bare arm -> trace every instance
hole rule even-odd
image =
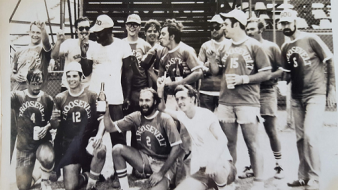
[[[161,99],[161,101],[158,106],[158,109],[161,111],[166,113],[170,115],[173,119],[178,120],[177,118],[177,114],[176,111],[168,109],[166,109],[166,107],[165,102],[163,96],[164,98],[164,91],[165,81],[165,77],[163,76],[159,78],[158,77],[157,84],[157,90],[158,94]]]
[[[330,59],[326,61],[327,63],[327,74],[328,82],[327,99],[327,105],[330,107],[334,107],[336,103],[335,86],[335,71],[334,64],[332,59]]]
[[[135,56],[130,56],[122,60],[123,61],[122,72],[122,81],[123,91],[125,102],[130,100],[131,89],[131,85],[133,74],[132,65],[137,65],[137,61]]]
[[[41,38],[43,47],[45,51],[47,51],[51,50],[51,45],[49,41],[49,37],[45,28],[45,23],[43,22],[37,22],[36,25],[40,28],[41,32]]]
[[[80,63],[83,71],[83,74],[86,76],[90,75],[92,73],[93,61],[94,60],[87,59],[87,52],[89,48],[89,43],[84,41],[83,39],[81,42],[80,40],[81,55],[81,59]]]
[[[234,79],[233,83],[234,85],[249,84],[256,84],[264,81],[269,80],[270,76],[271,70],[263,70],[265,71],[261,71],[253,75],[234,75]]]
[[[57,40],[53,48],[51,53],[51,57],[55,60],[62,56],[64,56],[63,52],[61,55],[60,52],[60,48],[61,44],[65,41],[65,37],[62,31],[61,31],[59,32],[58,32],[57,36]]]
[[[283,70],[279,69],[277,70],[276,71],[271,73],[269,78],[272,79],[280,78],[282,75],[283,74]]]

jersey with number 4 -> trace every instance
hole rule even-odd
[[[268,57],[264,52],[259,41],[249,37],[246,37],[245,39],[239,42],[233,42],[229,47],[224,45],[224,48],[219,50],[217,58],[224,66],[224,70],[222,78],[219,102],[220,104],[234,106],[255,106],[259,107],[260,105],[259,99],[260,95],[260,89],[259,84],[248,84],[236,85],[234,89],[227,89],[226,74],[249,75],[255,74],[261,71],[271,70],[271,66]]]
[[[115,123],[119,132],[124,131],[130,130],[135,127],[136,131],[136,137],[138,145],[138,149],[142,151],[146,154],[156,158],[162,159],[166,159],[169,155],[172,147],[182,143],[181,139],[173,119],[167,114],[157,111],[152,118],[146,118],[138,111],[130,114]]]
[[[284,67],[287,72],[291,72],[292,92],[292,98],[298,98],[307,97],[312,95],[319,94],[326,95],[326,79],[324,69],[324,63],[328,60],[332,58],[332,54],[326,45],[318,36],[314,34],[307,33],[301,32],[300,37],[292,41],[284,43],[282,47],[282,60],[285,65]]]
[[[55,105],[57,109],[61,111],[61,121],[57,133],[57,137],[62,137],[70,140],[79,135],[84,135],[84,131],[90,131],[89,128],[91,128],[93,124],[96,119],[96,93],[89,91],[86,87],[83,92],[76,96],[71,94],[68,90],[63,92],[59,94],[55,97]]]
[[[51,139],[50,133],[48,131],[46,135],[43,139],[37,141],[33,140],[33,131],[35,126],[43,127],[47,125],[47,123],[50,119],[52,113],[53,103],[52,97],[46,94],[42,91],[36,96],[29,94],[27,89],[22,91],[13,91],[11,94],[11,103],[12,109],[15,109],[17,120],[18,137],[17,144],[17,149],[23,151],[31,151],[36,149],[42,142],[47,141]]]

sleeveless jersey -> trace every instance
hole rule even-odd
[[[260,105],[259,99],[260,95],[260,84],[244,84],[236,86],[235,85],[235,89],[227,89],[226,74],[249,75],[253,75],[260,71],[269,70],[271,69],[270,63],[268,58],[264,51],[261,47],[262,45],[256,40],[247,36],[243,41],[237,42],[233,42],[229,47],[225,47],[219,51],[216,60],[221,62],[224,66],[224,70],[221,83],[221,87],[220,94],[219,103],[223,105],[236,106],[254,106],[259,107]]]
[[[164,113],[158,111],[153,117],[148,119],[141,115],[141,112],[137,111],[130,114],[123,118],[123,119],[116,122],[116,127],[119,132],[129,130],[135,127],[136,133],[136,137],[138,146],[138,150],[142,151],[146,154],[156,158],[162,159],[166,159],[169,155],[172,147],[182,143],[180,137],[173,119],[168,115]]]
[[[285,68],[287,72],[291,72],[291,79],[292,85],[291,89],[293,98],[299,98],[308,97],[312,95],[320,94],[325,95],[326,93],[326,78],[324,70],[324,63],[328,60],[332,58],[332,54],[326,45],[317,35],[308,33],[302,32],[299,38],[289,42],[284,43],[282,47],[282,60]]]
[[[85,88],[80,95],[76,96],[70,94],[68,90],[63,92],[59,94],[55,97],[55,105],[57,109],[61,111],[61,121],[58,129],[56,138],[60,138],[62,137],[66,139],[70,140],[79,135],[84,135],[84,131],[92,131],[91,128],[94,127],[93,124],[96,120],[96,93],[92,92]]]
[[[36,96],[30,95],[27,89],[22,91],[13,91],[11,94],[11,103],[12,109],[15,109],[17,120],[18,137],[17,138],[17,149],[21,151],[30,151],[34,150],[43,142],[50,140],[51,136],[48,131],[46,135],[43,139],[37,141],[33,140],[33,131],[34,126],[44,127],[50,119],[52,113],[53,103],[52,97],[46,94],[42,91]]]
[[[216,123],[220,129],[221,127],[218,120],[214,113],[205,108],[197,107],[196,108],[195,116],[191,119],[187,117],[185,113],[181,111],[177,111],[177,117],[179,121],[183,123],[189,134],[191,139],[192,151],[192,162],[198,160],[199,167],[205,167],[210,159],[215,156],[220,154],[213,149],[218,141],[214,136],[210,130],[211,125]],[[221,155],[224,160],[232,160],[232,158],[227,147]],[[225,135],[224,133],[219,135]]]

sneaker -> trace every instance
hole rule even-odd
[[[254,174],[252,169],[251,166],[246,166],[242,173],[242,175],[241,173],[238,177],[241,179],[244,179],[254,177]]]
[[[296,180],[290,183],[287,183],[287,185],[291,187],[295,187],[306,186],[309,180],[308,180],[298,179],[300,180]]]
[[[284,173],[282,168],[280,167],[282,166],[276,165],[277,166],[273,169],[276,170],[276,174],[274,176],[275,179],[283,179],[284,177]]]
[[[319,190],[319,181],[318,180],[314,180],[310,179],[307,183],[307,186],[304,188],[307,190]]]
[[[41,190],[52,190],[50,181],[46,179],[42,179],[41,182]]]

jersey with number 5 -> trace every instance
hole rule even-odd
[[[61,137],[68,139],[72,139],[76,136],[81,135],[87,130],[89,130],[85,128],[90,128],[93,123],[96,119],[96,93],[90,91],[85,89],[78,95],[72,95],[68,90],[61,93],[56,96],[55,101],[55,105],[57,109],[61,111],[61,121],[57,133],[57,138]]]
[[[256,40],[247,36],[245,39],[239,42],[233,42],[229,47],[225,46],[221,49],[219,51],[217,55],[217,60],[221,61],[225,68],[223,74],[221,84],[220,96],[219,103],[224,105],[237,106],[260,106],[259,98],[260,94],[259,84],[253,84],[239,85],[235,86],[235,89],[227,89],[226,74],[249,75],[253,75],[260,71],[271,70],[271,66],[268,57],[264,52],[262,48],[260,43]]]
[[[13,127],[17,127],[18,133],[17,149],[24,151],[28,151],[35,150],[43,141],[47,141],[51,139],[50,133],[47,132],[46,136],[42,139],[38,141],[33,140],[33,131],[34,126],[44,127],[50,119],[52,111],[53,106],[53,102],[52,97],[46,94],[42,91],[36,96],[29,94],[27,89],[22,91],[13,91],[11,94],[11,107],[15,110],[17,121],[17,126],[11,126]]]
[[[314,34],[307,33],[301,32],[300,37],[292,41],[284,43],[282,47],[282,63],[286,65],[284,67],[287,72],[291,72],[292,92],[292,98],[300,98],[318,94],[325,95],[326,93],[326,80],[324,68],[324,64],[327,60],[332,58],[332,54],[326,45],[318,36]]]

